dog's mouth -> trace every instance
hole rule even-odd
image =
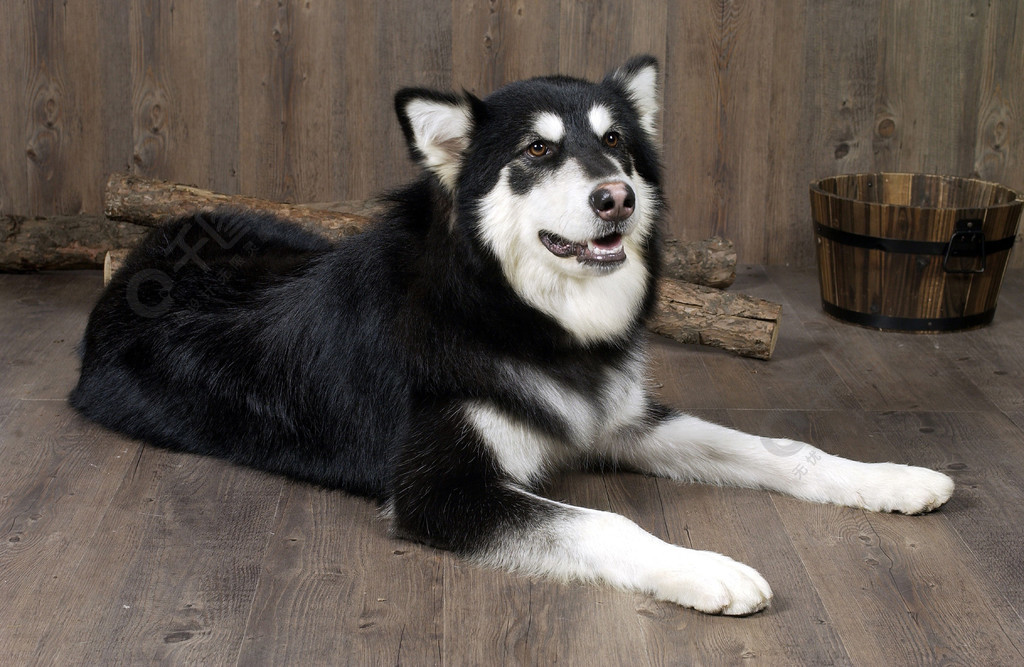
[[[584,243],[571,241],[548,231],[540,231],[539,237],[544,246],[553,254],[558,257],[575,257],[579,263],[607,266],[622,263],[626,258],[622,234],[614,233],[598,238],[591,239]]]

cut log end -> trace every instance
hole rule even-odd
[[[124,263],[130,251],[126,249],[120,249],[107,252],[104,259],[103,266],[103,281],[104,285],[108,285],[113,276]]]
[[[648,323],[649,330],[680,342],[707,345],[748,357],[765,360],[772,358],[777,341],[782,308],[779,304],[737,293],[731,293],[670,279],[664,279],[659,283],[660,296],[658,308]]]

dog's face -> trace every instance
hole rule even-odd
[[[454,195],[459,224],[497,258],[511,285],[525,300],[547,312],[573,307],[594,308],[602,290],[609,306],[623,313],[610,329],[620,330],[635,313],[646,289],[648,241],[660,213],[661,203],[654,122],[657,111],[657,63],[650,57],[635,58],[597,84],[564,77],[539,78],[510,84],[481,101],[468,95],[454,96],[423,90],[404,90],[396,98],[397,111],[414,157]],[[616,333],[599,326],[596,335],[584,334],[581,338],[605,338]],[[583,283],[615,275],[594,285],[587,294],[580,293]],[[582,332],[593,323],[580,321],[568,328]]]

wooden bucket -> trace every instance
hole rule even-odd
[[[1024,202],[1014,190],[980,180],[917,174],[874,173],[832,177],[811,184],[810,196],[816,239],[822,306],[827,314],[845,321],[877,329],[916,332],[947,332],[983,326],[992,321],[999,289],[1014,240]]]

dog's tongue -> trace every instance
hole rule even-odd
[[[620,234],[611,234],[604,237],[590,240],[584,247],[581,243],[576,258],[580,261],[614,262],[619,261],[625,258],[625,252]]]
[[[622,245],[622,238],[620,234],[613,234],[615,233],[590,241],[588,245],[591,245],[596,248],[604,250],[615,249]]]

